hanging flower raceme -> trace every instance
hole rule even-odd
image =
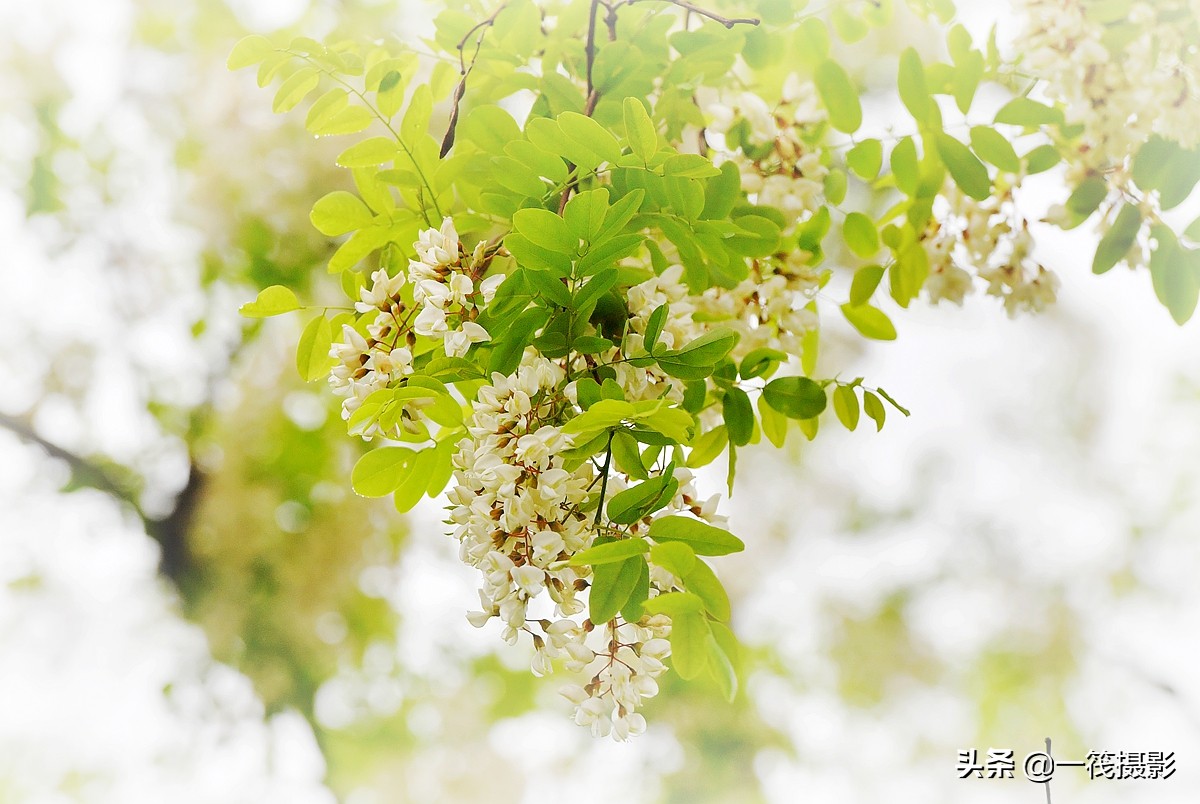
[[[232,67],[257,65],[261,84],[282,77],[275,108],[289,110],[324,83],[304,122],[315,137],[368,134],[339,155],[358,191],[333,190],[313,205],[312,224],[339,243],[329,262],[352,306],[318,306],[300,338],[296,363],[307,380],[327,373],[350,432],[371,443],[351,472],[351,486],[363,496],[391,496],[399,512],[445,493],[450,534],[478,582],[480,604],[468,620],[513,644],[528,638],[535,675],[562,674],[577,724],[622,740],[647,728],[640,711],[669,667],[685,680],[708,678],[727,698],[737,694],[740,650],[732,632],[730,600],[710,561],[743,548],[703,487],[705,468],[722,458],[729,492],[748,447],[763,440],[782,447],[797,431],[810,440],[831,416],[848,430],[907,411],[883,390],[826,363],[855,350],[821,348],[831,314],[871,341],[898,337],[891,316],[920,297],[960,304],[978,286],[1011,314],[1040,311],[1055,301],[1059,279],[1039,261],[1031,201],[1057,200],[1044,219],[1071,228],[1091,220],[1101,233],[1092,270],[1148,264],[1156,292],[1178,321],[1190,316],[1200,294],[1200,221],[1177,233],[1167,214],[1193,191],[1200,138],[1195,0],[1124,4],[1021,0],[1028,21],[1023,63],[949,21],[943,64],[906,47],[888,81],[840,60],[871,28],[889,32],[891,3],[839,6],[831,29],[820,14],[773,6],[763,21],[693,6],[551,0],[528,18],[529,4],[507,4],[474,25],[459,13],[438,15],[429,45],[458,67],[456,89],[437,99],[441,64],[428,85],[411,86],[413,55],[384,42],[366,48],[301,39],[286,47],[250,36],[231,54]],[[302,309],[292,290],[271,286],[242,311],[260,317]],[[984,81],[1013,90],[999,110],[981,109],[975,94]],[[862,94],[899,90],[886,117],[863,107]],[[1027,189],[1047,180],[1063,183],[1062,199]],[[737,29],[752,24],[765,47],[751,49]],[[533,94],[518,117],[508,111],[517,90]]]

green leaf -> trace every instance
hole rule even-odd
[[[630,596],[620,610],[622,616],[628,623],[637,623],[644,615],[644,604],[648,599],[650,588],[650,576],[648,563],[644,559],[638,562],[638,577]]]
[[[650,549],[650,561],[681,579],[693,570],[697,562],[695,553],[690,546],[682,542],[664,542],[666,543],[654,544]]]
[[[584,284],[576,289],[573,294],[573,305],[576,310],[586,310],[593,309],[593,305],[612,288],[616,285],[620,275],[618,270],[614,268],[606,268],[596,273]]]
[[[611,445],[613,457],[621,471],[630,476],[643,480],[649,480],[650,476],[640,454],[637,441],[626,431],[618,430],[614,434]],[[577,386],[577,395],[583,405],[584,393],[581,380]],[[590,381],[591,385],[595,389],[595,393],[599,394],[599,388],[594,381]],[[612,509],[612,503],[609,503],[610,513]]]
[[[240,315],[249,318],[265,318],[301,309],[301,306],[293,291],[286,287],[279,285],[272,285],[260,291],[255,301],[242,305],[239,310]]]
[[[835,413],[840,422],[850,431],[854,431],[859,421],[860,409],[856,393],[852,386],[843,385],[837,387],[833,393],[833,405]]]
[[[395,140],[387,137],[373,137],[356,144],[342,152],[337,158],[337,162],[340,166],[349,168],[362,167],[374,167],[394,160],[398,153],[398,147]]]
[[[330,350],[332,343],[332,328],[329,320],[322,314],[314,318],[303,330],[297,346],[297,367],[300,375],[307,383],[326,376],[331,365]]]
[[[744,543],[731,533],[698,520],[682,516],[670,516],[657,519],[652,522],[648,532],[649,537],[659,542],[685,542],[699,555],[719,556],[744,550]]]
[[[237,70],[260,63],[276,50],[270,40],[260,35],[250,35],[241,39],[234,47],[227,60],[227,69],[232,70]]]
[[[593,242],[603,226],[608,208],[609,190],[602,187],[596,189],[577,193],[569,200],[564,209],[563,218],[575,239]]]
[[[589,619],[596,625],[601,625],[611,620],[628,602],[637,586],[645,564],[645,559],[639,555],[618,562],[601,564],[594,567],[591,588],[589,594]]]
[[[623,115],[627,139],[633,154],[646,162],[658,152],[658,135],[655,127],[641,100],[633,97],[626,97],[623,104]]]
[[[646,240],[643,234],[635,233],[615,236],[605,239],[606,235],[602,232],[596,236],[596,242],[577,263],[577,272],[581,275],[587,275],[595,272],[601,268],[606,267],[638,251]]]
[[[775,447],[780,448],[786,443],[788,419],[781,413],[769,405],[764,396],[760,395],[757,404],[763,433]]]
[[[1075,189],[1066,201],[1065,206],[1068,213],[1068,221],[1062,228],[1069,229],[1076,227],[1085,221],[1097,210],[1108,194],[1108,185],[1104,178],[1097,176],[1089,176]]]
[[[322,234],[328,236],[338,236],[359,229],[372,223],[374,216],[367,206],[355,195],[347,191],[339,190],[325,195],[314,204],[310,216],[313,226]]]
[[[637,415],[638,424],[663,435],[671,442],[680,443],[685,443],[691,440],[695,421],[689,413],[678,408],[661,408],[651,412]]]
[[[504,244],[516,260],[519,266],[537,271],[548,271],[558,277],[563,278],[571,275],[571,260],[570,255],[547,249],[534,243],[528,238],[518,232],[510,232],[504,239]]]
[[[1001,170],[1011,173],[1018,173],[1020,169],[1020,160],[1008,139],[994,129],[984,126],[975,126],[970,131],[971,146],[978,155]]]
[[[772,348],[760,347],[750,351],[743,359],[738,373],[742,379],[750,379],[766,375],[775,369],[779,363],[784,362],[788,359],[787,353]]]
[[[578,248],[578,238],[573,234],[565,221],[557,215],[547,210],[536,208],[526,208],[518,211],[513,217],[513,226],[522,235],[535,245],[557,253],[571,255],[575,254]]]
[[[650,545],[643,537],[625,538],[597,545],[581,551],[573,555],[568,562],[568,566],[598,565],[624,561],[629,558],[647,553],[650,549]]]
[[[1140,147],[1133,161],[1132,177],[1139,187],[1145,190],[1159,190],[1161,208],[1170,209],[1187,199],[1200,177],[1200,152],[1184,149],[1177,144],[1154,135]]]
[[[753,432],[755,420],[752,406],[749,397],[746,392],[735,386],[727,389],[723,398],[723,415],[729,439],[735,446],[742,446],[750,442]]]
[[[854,306],[865,305],[871,298],[881,281],[885,271],[881,265],[868,265],[856,271],[853,278],[849,294],[849,305]]]
[[[935,132],[935,140],[938,152],[956,184],[969,196],[977,200],[985,200],[990,196],[991,184],[987,169],[968,147],[944,132]]]
[[[894,326],[886,314],[881,310],[868,304],[854,306],[846,304],[841,306],[842,311],[848,322],[865,337],[877,340],[893,340],[898,336]]]
[[[349,104],[349,96],[346,90],[339,87],[328,91],[312,104],[307,114],[305,124],[307,130],[314,135],[321,136],[340,134],[358,133],[366,128],[374,118],[370,112],[362,106]]]
[[[587,410],[565,424],[562,428],[562,433],[573,434],[605,430],[620,426],[625,420],[635,418],[636,410],[632,403],[616,400],[604,399],[590,406]]]
[[[846,133],[854,133],[862,124],[862,111],[857,90],[844,69],[834,60],[826,60],[820,64],[816,70],[814,78],[819,93],[828,113],[830,122],[833,127]]]
[[[704,220],[720,220],[728,217],[735,203],[741,195],[741,184],[740,173],[735,162],[728,161],[719,166],[720,174],[705,183],[705,205],[699,217]]]
[[[898,70],[898,86],[901,99],[905,106],[918,124],[924,125],[928,123],[935,107],[926,84],[924,68],[920,58],[915,49],[908,47],[901,53]]]
[[[866,181],[872,181],[878,174],[882,165],[882,145],[879,139],[866,139],[856,144],[846,155],[846,162],[849,169]]]
[[[646,329],[644,335],[644,347],[648,353],[653,354],[656,345],[665,324],[668,313],[668,304],[664,303],[655,309],[647,321]]]
[[[539,271],[532,271],[527,275],[530,282],[543,298],[564,309],[570,309],[573,305],[573,299],[572,295],[562,280],[548,273]]]
[[[843,226],[843,236],[850,250],[860,257],[867,258],[878,252],[880,246],[878,232],[872,219],[868,216],[860,212],[851,212],[846,216]]]
[[[550,312],[544,308],[531,308],[518,315],[499,342],[495,344],[488,366],[489,371],[511,374],[518,365],[526,347],[532,339],[534,332],[546,324]]]
[[[453,475],[453,456],[456,450],[457,437],[444,437],[437,445],[435,449],[436,455],[435,467],[430,474],[425,493],[431,498],[435,498],[443,491]]]
[[[1031,149],[1023,158],[1026,165],[1026,174],[1033,175],[1046,171],[1057,165],[1061,160],[1061,156],[1057,148],[1051,144],[1044,144]]]
[[[1162,304],[1166,307],[1177,324],[1181,325],[1189,320],[1195,309],[1200,291],[1200,252],[1188,250],[1182,247],[1169,227],[1159,224],[1152,227],[1151,235],[1157,243],[1150,260],[1150,271],[1155,293]]]
[[[736,647],[736,642],[730,643],[733,639],[732,632],[719,623],[709,623],[711,633],[706,641],[708,656],[708,665],[710,673],[716,682],[726,701],[731,703],[735,700],[738,690],[738,679],[734,659],[727,651]],[[723,633],[728,635],[728,641],[723,646],[722,639],[718,634]]]
[[[364,454],[356,463],[351,472],[351,485],[356,493],[365,497],[379,497],[388,495],[395,491],[404,480],[406,470],[415,459],[416,453],[412,450],[401,447],[380,447]]]
[[[780,225],[763,215],[747,214],[738,217],[734,223],[736,228],[731,236],[724,238],[723,242],[725,246],[741,256],[752,257],[764,257],[774,253],[779,245]],[[845,173],[837,172],[837,175],[844,177]]]
[[[661,594],[647,601],[644,607],[646,614],[667,614],[673,617],[677,617],[686,614],[698,614],[703,611],[703,601],[696,595],[689,592],[671,592]]]
[[[835,205],[840,205],[845,198],[848,187],[848,179],[845,172],[838,170],[832,170],[827,173],[823,182],[823,191],[829,203]]]
[[[831,225],[831,218],[828,206],[821,206],[809,219],[797,226],[796,239],[799,248],[817,255],[821,253],[822,248],[821,244]]]
[[[670,375],[685,380],[702,379],[712,374],[717,364],[727,356],[737,343],[739,336],[734,330],[711,330],[678,350],[670,350],[657,353],[656,358],[661,368]]]
[[[719,621],[728,621],[731,615],[731,609],[729,597],[720,581],[712,570],[704,561],[697,559],[692,568],[683,578],[684,583],[688,591],[694,593],[702,599],[705,608],[711,617]]]
[[[458,133],[462,140],[478,146],[482,151],[493,154],[507,152],[507,146],[520,138],[521,132],[511,113],[498,105],[483,105],[472,108],[462,119],[458,128]]]
[[[410,99],[400,125],[399,135],[402,140],[412,145],[419,142],[428,135],[429,126],[432,112],[432,92],[430,84],[424,83],[418,85]]]
[[[825,409],[827,402],[825,389],[818,383],[806,377],[791,376],[778,378],[770,382],[763,388],[763,396],[771,407],[790,418],[799,419],[809,419],[817,416]]]
[[[1137,205],[1125,204],[1121,208],[1114,221],[1104,234],[1099,243],[1093,261],[1092,269],[1094,274],[1103,274],[1112,268],[1126,256],[1134,244],[1142,222],[1142,215]]]
[[[692,178],[699,179],[715,177],[720,174],[720,170],[714,166],[710,160],[703,156],[696,154],[676,154],[667,158],[663,165],[664,176],[682,178]]]
[[[301,67],[284,81],[276,93],[273,103],[273,112],[278,113],[284,113],[291,110],[316,88],[319,82],[319,73],[316,69],[308,67]]]
[[[706,670],[708,662],[708,639],[712,636],[707,621],[700,613],[684,613],[673,617],[670,638],[673,665],[680,677],[685,680],[691,680],[696,678]]]
[[[863,406],[865,414],[876,423],[877,432],[883,429],[886,417],[886,410],[877,395],[869,391],[864,390],[863,399]]]
[[[698,437],[689,454],[686,464],[687,468],[697,468],[709,464],[723,452],[728,441],[728,433],[725,425],[719,425],[702,434]]]
[[[587,148],[609,163],[615,164],[621,159],[621,149],[615,137],[605,128],[593,119],[575,112],[563,112],[557,119],[558,126],[564,135]],[[598,165],[590,165],[587,169],[592,169]]]
[[[906,417],[910,416],[910,411],[900,404],[881,387],[880,387],[875,390],[880,396]]]
[[[895,147],[890,156],[891,170],[898,188],[908,196],[916,196],[920,178],[920,170],[914,140],[910,137],[904,137]]]
[[[412,509],[426,493],[429,485],[429,479],[436,469],[438,461],[438,451],[434,448],[428,448],[417,452],[401,483],[394,491],[393,500],[395,509],[400,513],[405,513]]]
[[[1028,128],[1035,128],[1045,124],[1052,124],[1061,125],[1064,121],[1064,116],[1061,110],[1048,106],[1025,97],[1017,97],[1009,102],[997,112],[993,122],[1022,126]]]
[[[636,485],[617,494],[607,503],[607,516],[612,523],[624,525],[632,524],[649,515],[670,501],[678,487],[677,481],[669,474],[664,474]]]

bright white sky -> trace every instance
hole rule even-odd
[[[1182,770],[1169,783],[1055,783],[1056,800],[1088,804],[1123,801],[1192,802],[1200,798],[1200,681],[1196,632],[1200,609],[1197,479],[1200,324],[1177,329],[1154,300],[1147,277],[1119,270],[1097,280],[1088,273],[1083,234],[1048,236],[1039,255],[1063,277],[1060,309],[1040,319],[1007,320],[992,299],[972,298],[965,310],[917,308],[896,317],[900,338],[847,361],[846,373],[882,385],[913,410],[912,419],[893,418],[883,435],[827,433],[804,452],[805,470],[765,450],[744,457],[731,522],[752,548],[729,564],[730,583],[743,594],[737,627],[748,641],[775,641],[802,683],[793,688],[765,678],[750,686],[765,715],[794,737],[802,760],[766,755],[755,762],[775,801],[886,802],[1039,801],[1042,793],[1024,782],[958,782],[952,774],[955,748],[976,746],[969,662],[993,636],[1041,632],[1054,611],[1066,608],[1077,619],[1080,670],[1067,705],[1075,727],[1095,750],[1176,750]],[[211,660],[200,630],[182,620],[155,572],[156,553],[148,539],[101,494],[57,495],[60,469],[0,431],[0,802],[329,802],[316,745],[301,718],[283,715],[266,724],[247,679]],[[185,312],[170,304],[139,334],[152,343],[131,368],[123,353],[131,335],[99,275],[104,253],[89,243],[63,254],[52,226],[29,226],[22,213],[18,186],[0,183],[0,343],[0,411],[25,410],[50,341],[64,322],[84,329],[108,380],[93,391],[86,420],[51,401],[42,423],[68,443],[97,443],[117,455],[158,462],[166,487],[180,470],[177,450],[155,441],[132,393],[137,366],[157,366],[187,394],[187,378],[205,374],[207,357],[186,350]],[[195,240],[168,217],[169,154],[121,111],[119,63],[128,23],[124,3],[61,2],[40,5],[0,4],[0,29],[29,44],[66,29],[76,44],[63,68],[81,98],[71,117],[83,132],[107,119],[123,120],[145,205],[98,213],[107,226],[135,226],[168,269],[154,290],[184,287]],[[828,657],[830,607],[865,611],[896,589],[913,589],[918,628],[938,657],[964,667],[960,684],[897,690],[882,711],[850,710],[838,700]],[[525,794],[532,803],[570,792],[575,801],[637,801],[679,757],[665,727],[630,745],[593,744],[556,711],[496,726],[494,746],[525,745],[511,760],[546,777]],[[494,648],[499,641],[466,625],[474,580],[454,559],[450,541],[429,536],[407,555],[392,597],[411,615],[399,649],[431,676],[446,670],[428,645],[446,638],[471,651]],[[0,75],[0,130],[8,144],[0,175],[6,181],[32,143],[4,106],[22,96],[23,76]],[[297,13],[289,2],[244,4],[248,25],[267,28]],[[1039,747],[1045,724],[1030,710],[1010,717],[1027,732],[1011,746],[1019,755]],[[434,800],[437,779],[412,779],[412,800]],[[427,505],[416,533],[436,534],[440,513]],[[1108,579],[1127,571],[1136,589],[1121,596]],[[874,523],[856,530],[851,521],[865,510]],[[395,800],[362,794],[353,804]],[[336,713],[336,688],[322,705]],[[898,515],[914,499],[914,516]]]

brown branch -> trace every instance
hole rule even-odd
[[[594,86],[593,75],[595,56],[595,33],[598,10],[601,0],[592,0],[590,8],[588,32],[585,46],[586,64],[587,101],[585,105],[585,115],[589,116],[594,109],[596,101],[594,96],[597,91]]]
[[[756,18],[728,18],[693,4],[687,0],[657,0],[661,2],[667,2],[691,12],[719,23],[729,30],[738,24],[745,24],[755,26],[759,25],[761,21]],[[643,2],[647,0],[623,0],[624,5],[631,5],[637,2]]]
[[[94,462],[43,438],[26,423],[5,414],[0,414],[0,428],[7,429],[24,442],[35,445],[48,455],[67,464],[75,482],[103,493],[133,509],[141,521],[147,535],[160,545],[160,568],[163,574],[178,585],[193,566],[192,555],[187,539],[187,534],[203,483],[204,477],[194,462],[191,463],[187,484],[176,496],[171,511],[159,518],[149,516],[140,505],[136,489],[99,464]]]
[[[595,56],[595,38],[597,14],[603,0],[592,0],[590,8],[588,31],[585,44],[586,66],[586,99],[583,114],[589,117],[593,114],[599,98],[599,92],[594,86],[593,75]],[[562,216],[571,194],[578,187],[578,178],[573,176],[565,187],[559,203],[558,214]],[[609,27],[610,37],[615,36],[615,18]],[[615,6],[606,6],[609,10],[609,17],[615,16]],[[577,167],[573,164],[568,164],[568,171],[573,174]]]
[[[477,61],[486,32],[494,24],[497,17],[506,7],[508,3],[501,3],[489,17],[473,26],[457,44],[460,66],[460,78],[452,97],[452,104],[448,127],[441,144],[439,158],[445,158],[455,142],[456,129],[460,114],[461,101],[465,93],[467,80]],[[469,67],[465,60],[465,47],[471,36],[477,32],[479,33],[475,43],[475,48]]]
[[[11,416],[0,414],[0,427],[9,430],[21,440],[36,446],[52,457],[65,462],[70,469],[74,478],[87,486],[103,492],[117,500],[131,506],[144,521],[147,519],[137,500],[135,491],[115,477],[107,470],[83,457],[45,439],[34,431],[29,425]]]

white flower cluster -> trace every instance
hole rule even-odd
[[[559,693],[576,705],[575,722],[590,728],[594,736],[610,736],[619,741],[641,733],[646,727],[644,718],[636,711],[644,701],[658,693],[657,678],[666,672],[671,620],[665,614],[643,616],[637,623],[615,619],[602,628],[587,621],[576,627],[570,619],[541,624],[547,638],[533,637],[537,654],[534,660],[534,672],[540,675],[549,672],[553,659],[566,655],[566,669],[592,674],[585,685],[571,684],[561,687]],[[726,526],[726,518],[717,513],[719,494],[700,502],[694,484],[694,477],[688,469],[676,468],[672,476],[679,485],[673,499],[659,516],[687,512],[713,525]],[[668,571],[650,562],[650,596],[682,589],[678,580]],[[616,494],[628,486],[628,479],[617,474],[610,482],[610,490]],[[642,520],[629,528],[629,535],[645,534],[646,523]],[[586,644],[589,633],[603,637],[603,643],[590,647]]]
[[[461,251],[461,245],[452,220],[446,217],[441,228],[423,231],[418,242],[414,244],[420,259],[410,260],[408,276],[413,285],[414,299],[422,308],[413,325],[413,329],[417,334],[442,340],[446,356],[463,357],[472,344],[488,341],[490,335],[474,320],[482,306],[491,301],[499,284],[505,279],[501,274],[489,277],[476,286],[476,279],[486,267],[485,244],[481,241],[469,259]]]
[[[502,637],[512,645],[523,631],[531,635],[535,650],[531,668],[537,676],[549,675],[558,661],[570,672],[584,673],[588,682],[565,686],[560,692],[576,705],[575,720],[596,735],[622,740],[645,731],[645,720],[636,710],[659,690],[656,679],[666,671],[671,619],[659,613],[630,623],[618,616],[605,624],[582,619],[586,602],[578,594],[590,587],[591,567],[565,564],[574,554],[591,546],[597,533],[591,514],[584,513],[601,477],[590,461],[568,472],[563,455],[573,444],[558,426],[575,408],[563,366],[528,348],[513,375],[496,374],[478,392],[468,430],[454,459],[455,485],[449,493],[449,519],[462,561],[481,571],[480,608],[467,617],[478,628],[497,617],[502,624]],[[643,318],[663,302],[680,305],[666,342],[689,337],[690,316],[677,269],[639,285],[637,310]],[[699,501],[691,471],[678,468],[672,473],[678,489],[660,515],[686,513],[722,526],[726,520],[717,513],[718,495]],[[677,578],[651,563],[651,596],[679,588]],[[607,482],[608,500],[632,484],[628,478],[614,469]],[[531,608],[544,591],[552,604],[551,618],[535,617]],[[646,389],[659,380],[645,368],[625,378]],[[629,536],[643,534],[648,525],[644,519],[627,527]]]
[[[737,361],[754,349],[767,348],[779,350],[798,356],[802,353],[802,335],[818,326],[818,315],[806,307],[819,288],[819,273],[808,264],[806,252],[792,251],[785,260],[774,257],[753,260],[749,277],[732,289],[714,287],[705,292],[700,305],[706,317],[731,325],[741,336],[732,354]]]
[[[644,618],[642,624],[613,623],[606,629],[609,636],[605,654],[595,654],[580,642],[567,643],[566,648],[575,648],[574,656],[594,654],[600,667],[587,685],[565,685],[558,691],[576,706],[575,723],[590,728],[593,736],[610,736],[621,742],[646,730],[646,719],[636,711],[645,700],[658,694],[657,678],[668,670],[664,661],[671,650],[667,639],[670,629],[670,619],[663,615]],[[560,632],[568,628],[560,622],[550,625],[551,641],[557,626]]]
[[[522,631],[532,634],[535,650],[532,669],[539,676],[551,673],[555,660],[562,660],[570,672],[601,665],[586,686],[572,686],[564,694],[576,704],[575,720],[595,733],[622,740],[645,731],[645,719],[635,711],[642,701],[658,692],[654,679],[664,671],[670,621],[666,616],[646,617],[639,623],[575,621],[585,606],[577,594],[588,587],[589,568],[564,566],[566,560],[591,544],[595,532],[581,510],[595,484],[596,472],[589,462],[570,473],[562,467],[563,453],[572,443],[552,422],[560,419],[565,405],[563,368],[528,349],[514,375],[493,375],[491,385],[481,388],[469,432],[455,458],[457,486],[450,492],[450,517],[463,561],[479,570],[484,578],[479,592],[483,610],[467,615],[478,628],[495,616],[503,622],[503,638],[512,645]],[[553,602],[555,620],[529,618],[529,605],[545,590]],[[588,647],[588,634],[598,628],[610,635],[605,646]],[[680,505],[691,505],[691,498],[677,495]],[[614,477],[614,489],[622,483]]]
[[[372,286],[361,290],[355,309],[361,314],[376,312],[375,319],[367,327],[367,338],[349,324],[343,324],[341,340],[333,343],[329,354],[336,362],[328,380],[335,393],[345,397],[342,404],[342,417],[347,420],[370,394],[382,389],[412,373],[412,338],[406,327],[412,311],[400,295],[406,279],[401,274],[391,278],[384,268],[372,273]]]
[[[645,718],[636,710],[656,692],[670,652],[671,617],[658,614],[594,623],[585,617],[594,570],[589,566],[569,566],[572,556],[594,545],[608,502],[636,482],[608,462],[567,462],[573,439],[561,427],[580,411],[575,383],[568,377],[610,366],[627,400],[682,399],[682,386],[655,366],[635,367],[623,358],[644,352],[643,339],[653,312],[664,304],[669,310],[657,342],[665,349],[680,348],[704,333],[710,324],[696,318],[698,298],[687,287],[682,266],[675,265],[631,288],[627,295],[630,316],[624,340],[606,355],[550,360],[528,346],[513,374],[494,373],[477,391],[463,437],[452,460],[454,478],[448,496],[448,521],[463,561],[481,572],[480,609],[467,617],[478,628],[498,618],[504,640],[513,645],[525,631],[534,644],[533,673],[547,676],[558,664],[583,679],[560,690],[575,706],[574,720],[597,734],[624,740],[645,730]],[[343,413],[349,419],[370,395],[414,381],[413,357],[422,339],[438,340],[446,355],[461,356],[489,335],[474,321],[504,277],[484,278],[489,257],[481,245],[468,257],[449,218],[440,228],[422,231],[406,276],[376,270],[355,306],[360,321],[346,327],[331,352],[337,359],[329,381],[344,396]],[[731,317],[763,328],[768,317],[789,318],[791,297],[806,280],[775,265],[769,278],[756,266],[754,277],[723,302]],[[660,454],[652,474],[672,471],[673,498],[654,516],[685,514],[722,527],[726,520],[717,513],[718,495],[700,501],[692,473]],[[406,399],[397,425],[424,436],[423,398]],[[681,580],[651,562],[649,597],[682,589]],[[623,537],[646,535],[649,518],[621,526]],[[354,424],[364,435],[403,436],[378,424]]]
[[[705,326],[693,320],[695,309],[694,299],[683,279],[683,266],[673,264],[662,273],[630,288],[626,299],[630,315],[624,350],[631,354],[645,353],[644,337],[651,315],[661,305],[668,304],[668,314],[657,342],[659,349],[677,349],[705,333]],[[618,382],[622,387],[627,399],[634,401],[661,397],[666,389],[666,398],[678,402],[682,397],[681,384],[672,381],[657,365],[642,368],[618,361],[622,350],[615,350],[611,358]]]
[[[1195,0],[1159,0],[1134,3],[1125,16],[1114,19],[1104,17],[1107,4],[1077,0],[1022,0],[1019,4],[1027,19],[1025,35],[1019,38],[1026,69],[1046,81],[1048,96],[1067,105],[1067,120],[1084,125],[1084,144],[1077,157],[1088,167],[1096,169],[1120,163],[1154,132],[1189,148],[1200,143],[1200,41],[1197,37],[1200,3]]]
[[[821,201],[827,169],[810,137],[826,117],[814,85],[791,73],[784,84],[780,103],[773,109],[758,95],[751,92],[727,93],[705,107],[710,120],[707,130],[723,135],[725,158],[734,162],[739,168],[742,188],[756,203],[780,209],[789,219],[797,220],[816,210]],[[738,127],[746,145],[734,151],[730,140]]]
[[[454,460],[456,485],[450,492],[450,522],[454,523],[462,560],[485,574],[480,594],[484,610],[471,618],[479,626],[495,615],[504,622],[504,638],[511,644],[526,627],[527,602],[547,588],[560,616],[570,616],[584,610],[575,594],[583,588],[580,568],[550,569],[550,565],[588,546],[592,537],[585,515],[578,510],[586,500],[594,471],[588,463],[571,473],[562,468],[562,454],[572,443],[552,422],[559,418],[564,405],[560,390],[566,376],[560,366],[528,349],[518,371],[509,376],[494,374],[490,385],[480,388],[467,438],[461,442]]]
[[[1012,316],[1022,311],[1039,312],[1055,301],[1059,282],[1055,274],[1030,258],[1034,243],[1026,220],[1015,211],[1010,190],[983,201],[975,201],[949,183],[921,238],[929,261],[929,275],[923,287],[930,301],[936,303],[945,300],[961,305],[964,297],[973,290],[973,277],[977,276],[988,283],[987,293],[1002,299],[1008,314]]]

